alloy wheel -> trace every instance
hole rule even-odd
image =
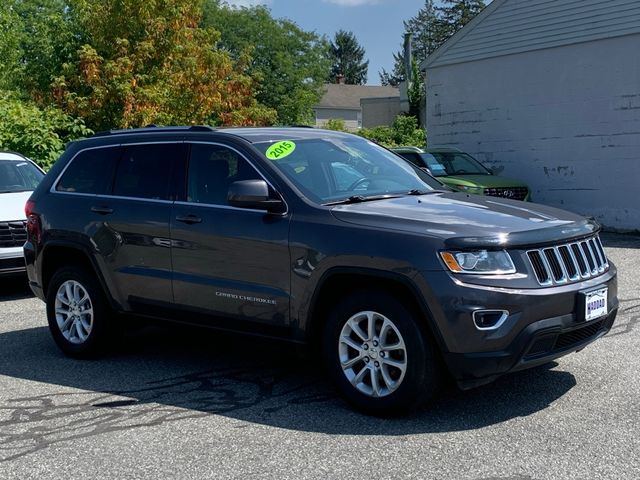
[[[76,344],[82,344],[87,340],[92,330],[94,317],[93,306],[89,295],[86,289],[78,282],[74,280],[68,280],[60,285],[57,292],[55,302],[55,316],[58,327],[64,338],[71,343]]]
[[[341,367],[344,374],[351,384],[360,392],[371,397],[384,397],[394,392],[401,384],[405,376],[407,365],[407,353],[405,343],[396,325],[387,317],[379,313],[371,311],[362,311],[352,316],[344,325],[340,333],[338,349],[338,353]]]

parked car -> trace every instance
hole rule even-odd
[[[24,272],[25,266],[22,247],[26,239],[26,219],[24,209],[24,204],[45,174],[35,163],[19,154],[10,152],[0,152],[0,276]]]
[[[432,148],[424,150],[417,147],[401,147],[392,149],[393,151],[418,167],[428,169],[431,174],[445,184],[457,190],[464,191],[470,193],[528,201],[530,200],[530,191],[527,185],[520,181],[496,175],[470,155],[454,148]]]
[[[322,358],[337,388],[354,406],[375,414],[403,412],[437,392],[443,375],[451,375],[462,389],[484,384],[505,373],[539,365],[582,348],[610,331],[618,309],[616,267],[608,260],[598,237],[599,227],[593,220],[547,206],[533,205],[523,208],[520,202],[454,192],[384,148],[351,134],[302,128],[213,129],[206,127],[153,128],[106,132],[70,145],[27,202],[28,238],[24,248],[31,288],[44,302],[53,339],[68,356],[89,357],[107,349],[114,336],[120,312],[280,338],[309,346],[309,352]]]

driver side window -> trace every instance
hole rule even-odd
[[[233,150],[227,147],[219,145],[192,144],[188,170],[188,183],[187,198],[189,202],[213,205],[228,205],[227,199],[229,187],[234,181],[261,179],[257,171],[243,157]]]

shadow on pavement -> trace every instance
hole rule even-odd
[[[11,300],[18,300],[32,297],[34,296],[30,289],[26,274],[18,274],[0,278],[0,302]]]
[[[627,234],[609,233],[605,232],[600,234],[600,237],[604,247],[615,248],[631,248],[640,249],[640,236],[636,234]]]
[[[248,422],[302,431],[355,435],[402,435],[431,432],[446,432],[476,429],[534,413],[544,409],[571,389],[576,383],[572,374],[543,367],[507,376],[490,385],[467,392],[451,390],[422,410],[401,418],[387,419],[368,417],[354,411],[337,397],[313,362],[300,359],[294,348],[278,343],[193,329],[149,327],[129,335],[118,352],[99,360],[75,360],[64,357],[53,343],[45,327],[0,333],[0,376],[52,384],[33,396],[12,396],[0,405],[0,461],[12,459],[67,439],[97,435],[102,433],[150,426],[216,414],[240,420],[236,428],[249,428]]]

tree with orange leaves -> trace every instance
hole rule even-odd
[[[94,130],[135,127],[153,124],[271,125],[276,120],[276,112],[257,103],[254,96],[254,81],[243,73],[247,59],[232,60],[226,52],[213,48],[220,35],[217,31],[200,27],[202,7],[198,0],[74,0],[70,5],[84,32],[83,46],[78,50],[76,60],[63,66],[63,74],[54,80],[54,95],[57,103],[68,112],[83,118],[87,125]]]

